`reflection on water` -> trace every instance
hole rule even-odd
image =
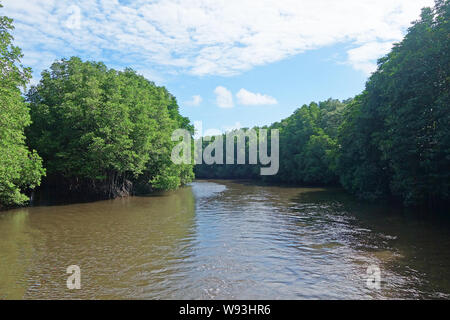
[[[168,299],[270,299],[326,298],[330,299],[369,298],[450,298],[450,236],[447,221],[413,215],[389,207],[362,205],[338,190],[273,187],[226,181],[199,181],[179,190],[147,196],[60,206],[45,206],[11,210],[0,214],[0,298],[11,298]],[[66,267],[74,264],[81,267],[81,290],[66,289]],[[376,264],[381,270],[381,290],[366,287],[366,268]]]

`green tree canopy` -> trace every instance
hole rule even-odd
[[[42,156],[50,178],[66,185],[72,190],[83,187],[84,191],[111,197],[131,192],[134,185],[148,186],[165,189],[175,188],[193,178],[192,167],[188,165],[174,165],[170,159],[173,143],[170,138],[174,129],[181,128],[191,129],[188,120],[179,114],[176,100],[165,88],[157,86],[132,70],[117,71],[106,67],[102,62],[84,62],[75,57],[68,60],[57,61],[49,69],[44,71],[40,83],[29,91],[28,96],[31,106],[32,125],[28,131],[31,145],[38,150]]]
[[[326,101],[304,105],[298,109],[289,117],[268,127],[262,127],[266,129],[280,129],[280,166],[278,174],[274,176],[266,176],[261,179],[269,181],[274,181],[293,184],[326,185],[336,184],[338,180],[336,173],[337,141],[337,135],[345,104],[337,100],[330,99]],[[258,178],[260,170],[258,165],[196,165],[195,172],[198,177],[215,178]],[[247,160],[248,158],[248,140],[246,144]],[[208,145],[208,142],[204,142],[204,146]],[[257,131],[261,128],[253,128]],[[227,140],[224,134],[223,139]]]

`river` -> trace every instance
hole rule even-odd
[[[264,186],[249,182],[215,181],[197,181],[176,191],[156,193],[149,196],[133,197],[79,204],[36,206],[0,212],[0,299],[244,299],[339,299],[450,298],[450,225],[447,219],[430,213],[420,214],[383,205],[361,204],[340,190],[331,189]],[[71,265],[79,265],[81,273],[81,289],[68,290],[66,268]],[[367,284],[368,270],[379,270],[380,289]]]

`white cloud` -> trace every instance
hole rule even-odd
[[[363,45],[359,47],[352,49],[348,51],[348,61],[355,69],[360,70],[367,74],[374,72],[377,68],[376,59],[381,57],[389,52],[393,45],[393,42],[371,42]]]
[[[240,89],[236,95],[239,104],[246,105],[271,105],[276,104],[278,103],[276,99],[270,96],[258,93],[254,93],[242,88],[243,89]]]
[[[419,17],[421,7],[433,5],[433,0],[279,0],[188,0],[128,1],[124,3],[117,0],[77,0],[80,11],[74,18],[75,10],[68,10],[74,3],[69,0],[5,0],[2,13],[15,19],[17,44],[24,49],[25,57],[31,56],[30,65],[37,70],[48,67],[47,61],[37,58],[43,51],[57,57],[76,55],[109,63],[119,62],[150,74],[161,72],[182,72],[197,75],[232,75],[256,66],[271,63],[310,50],[338,43],[352,43],[354,48],[349,51],[349,63],[357,69],[366,72],[373,70],[373,60],[381,50],[368,55],[362,52],[372,46],[376,49],[401,39],[411,21]],[[77,28],[68,28],[67,21],[75,21]]]
[[[188,105],[191,106],[199,106],[203,100],[201,96],[199,95],[194,95],[193,97],[192,95],[192,100],[191,100],[185,103]]]
[[[216,96],[216,103],[219,107],[224,108],[231,108],[234,106],[232,94],[229,90],[222,86],[218,86],[214,91],[214,92]]]

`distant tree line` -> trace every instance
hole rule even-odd
[[[420,20],[414,23],[403,40],[394,46],[390,53],[378,61],[378,68],[369,79],[363,92],[354,98],[341,102],[334,99],[302,106],[289,117],[266,128],[280,130],[280,169],[278,175],[261,177],[256,165],[197,165],[194,170],[198,178],[248,178],[302,185],[340,185],[360,198],[373,201],[390,198],[400,199],[405,205],[434,205],[448,202],[450,189],[450,47],[449,0],[437,0],[434,8],[423,8]]]

